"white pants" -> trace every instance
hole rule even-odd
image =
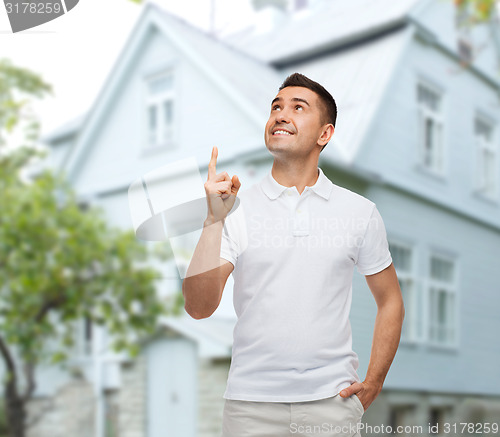
[[[264,402],[246,401],[225,399],[223,414],[223,426],[222,437],[334,437],[361,437],[360,431],[361,419],[364,413],[364,409],[359,399],[355,394],[347,398],[343,398],[338,394],[333,397],[312,401],[285,403],[287,402]]]

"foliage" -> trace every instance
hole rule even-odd
[[[456,7],[463,11],[468,11],[469,17],[469,24],[473,25],[490,20],[496,14],[495,10],[498,5],[498,0],[453,0]]]
[[[133,231],[124,231],[109,225],[103,210],[93,207],[83,211],[75,193],[64,178],[46,169],[33,167],[33,159],[40,159],[45,155],[35,148],[39,127],[36,116],[28,110],[32,97],[42,97],[52,90],[37,74],[13,65],[7,60],[0,60],[0,356],[4,362],[5,371],[3,380],[9,435],[24,437],[25,405],[36,388],[35,367],[42,362],[55,363],[66,360],[74,347],[76,321],[85,318],[107,328],[114,351],[128,351],[131,356],[137,355],[141,336],[153,333],[160,315],[179,310],[176,299],[169,307],[158,298],[156,281],[162,277],[161,273],[150,267],[154,257],[166,261],[172,254],[169,246],[155,246],[151,249],[137,240]],[[8,148],[9,133],[23,132],[24,145]],[[21,370],[24,375],[23,387],[18,383]]]
[[[28,141],[28,144],[32,144],[37,139],[39,131],[39,123],[34,114],[32,114],[29,106],[30,98],[35,97],[40,98],[52,92],[52,87],[48,84],[44,82],[40,76],[26,69],[15,66],[7,59],[0,59],[0,149],[6,145],[6,134],[11,134],[16,127],[21,127],[23,131],[24,139]]]
[[[69,186],[48,171],[43,171],[31,182],[22,182],[18,175],[32,152],[28,149],[21,150],[0,160],[0,202],[2,209],[0,220],[0,281],[1,287],[0,314],[0,331],[8,343],[18,345],[24,359],[32,362],[40,356],[44,339],[59,337],[65,346],[73,346],[73,321],[82,317],[87,317],[99,324],[107,326],[111,334],[116,336],[114,343],[116,350],[128,347],[131,353],[137,353],[128,337],[131,332],[152,332],[157,318],[164,310],[163,304],[156,299],[155,282],[162,275],[147,266],[148,254],[146,247],[138,242],[133,231],[125,232],[109,227],[101,210],[93,208],[83,213],[78,206],[76,197]],[[53,362],[67,358],[62,349],[50,354]],[[56,319],[48,317],[49,310],[58,314]],[[165,259],[169,253],[157,253]]]
[[[0,332],[6,343],[18,346],[22,357],[30,362],[35,361],[41,356],[45,338],[60,338],[64,346],[71,346],[73,342],[72,322],[85,316],[99,324],[106,325],[115,337],[114,345],[116,349],[128,347],[131,353],[136,352],[128,338],[131,333],[151,332],[159,315],[166,309],[156,297],[155,282],[161,275],[146,265],[150,255],[145,246],[138,242],[133,231],[125,232],[109,227],[102,211],[95,208],[82,212],[77,202],[76,195],[65,181],[47,170],[41,171],[34,180],[25,181],[20,175],[33,158],[44,155],[27,146],[8,152],[0,148],[0,202],[3,211],[0,217]],[[0,65],[0,140],[5,139],[4,130],[9,133],[16,127],[23,127],[29,144],[38,137],[38,124],[35,117],[25,111],[33,97],[42,97],[51,91],[51,87],[36,74],[2,59]],[[60,361],[67,356],[60,350],[51,354],[52,361]],[[165,260],[171,253],[156,247],[156,255]]]

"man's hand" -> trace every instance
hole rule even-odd
[[[233,206],[239,189],[241,185],[238,176],[234,175],[231,179],[227,172],[216,174],[216,167],[218,152],[217,146],[212,148],[212,155],[208,167],[208,176],[204,186],[206,194],[208,209],[207,222],[211,224],[225,219],[227,215]]]
[[[363,405],[365,412],[371,404],[376,398],[382,390],[382,385],[372,383],[365,381],[361,382],[355,382],[350,386],[344,389],[340,393],[340,397],[347,398],[354,394],[356,394],[360,400]]]

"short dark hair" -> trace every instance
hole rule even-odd
[[[279,91],[287,87],[294,87],[294,86],[307,88],[316,93],[319,97],[323,105],[323,116],[322,123],[330,123],[335,127],[337,115],[337,106],[335,101],[331,94],[320,84],[312,80],[300,73],[293,73],[287,77],[279,89]]]

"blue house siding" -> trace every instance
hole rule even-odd
[[[469,214],[500,227],[500,196],[497,195],[497,203],[485,200],[475,195],[475,177],[477,153],[474,137],[474,123],[477,113],[484,113],[496,121],[496,129],[500,129],[500,109],[491,84],[486,83],[471,72],[449,73],[459,68],[455,62],[436,50],[425,46],[415,40],[401,62],[374,122],[363,143],[358,164],[364,170],[378,173],[389,183]],[[418,164],[418,120],[417,85],[420,78],[442,89],[444,130],[443,135],[445,168],[443,177],[429,173]],[[500,174],[500,160],[497,160],[497,179]],[[497,135],[496,144],[500,144]]]
[[[424,339],[414,344],[402,343],[386,380],[385,388],[392,388],[437,391],[452,393],[487,394],[496,395],[500,392],[500,376],[496,364],[500,359],[498,333],[500,329],[500,319],[497,312],[500,307],[500,287],[495,275],[500,269],[498,250],[500,246],[500,231],[483,225],[430,203],[398,191],[372,185],[364,195],[376,203],[384,219],[389,241],[406,241],[413,245],[416,265],[415,277],[418,283],[417,292],[424,295],[426,279],[429,275],[429,256],[434,251],[449,252],[456,260],[457,286],[457,313],[458,344],[456,349],[433,346]],[[353,307],[351,315],[354,327],[354,343],[360,348],[360,372],[364,374],[368,365],[376,307],[374,300],[366,297],[370,294],[363,276],[355,274]],[[424,320],[429,311],[425,309],[428,304],[424,298],[424,311],[421,315]]]

